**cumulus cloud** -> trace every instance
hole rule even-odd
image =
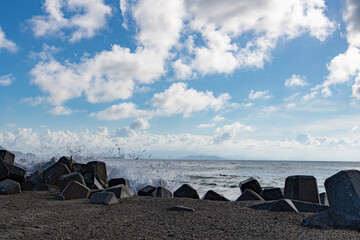
[[[269,99],[273,97],[273,96],[269,94],[269,90],[261,91],[259,91],[255,92],[254,90],[250,90],[249,96],[247,97],[251,100],[264,99]]]
[[[239,122],[235,122],[235,123],[227,125],[225,125],[216,129],[215,132],[217,134],[214,139],[214,143],[219,144],[223,143],[227,141],[231,140],[236,137],[237,134],[241,132],[249,132],[254,131],[257,129],[253,126],[248,126],[243,124]]]
[[[113,105],[110,107],[104,110],[97,113],[92,113],[91,116],[95,116],[99,118],[99,119],[108,120],[116,120],[128,118],[137,118],[137,117],[149,115],[149,112],[145,110],[141,110],[137,109],[137,106],[133,103],[129,102],[127,103],[123,103],[115,105]]]
[[[143,118],[139,118],[135,120],[130,124],[130,128],[136,130],[148,129],[150,126],[149,121],[148,123],[148,119]]]
[[[215,97],[211,91],[202,92],[198,91],[192,88],[188,89],[186,83],[173,83],[168,89],[161,93],[158,93],[154,95],[151,101],[151,105],[157,109],[158,114],[170,115],[177,114],[183,114],[184,117],[187,117],[193,112],[201,111],[205,110],[212,109],[216,111],[222,109],[227,105],[230,98],[230,95],[227,93],[222,94],[217,97]]]
[[[136,88],[136,85],[151,83],[160,77],[165,72],[164,67],[165,61],[169,56],[169,51],[178,40],[181,27],[182,29],[183,8],[182,1],[178,0],[174,1],[159,1],[151,0],[131,3],[131,13],[138,27],[136,38],[138,41],[138,48],[133,52],[128,48],[121,47],[115,43],[109,51],[105,50],[92,57],[84,56],[79,63],[72,63],[68,61],[61,63],[52,58],[45,61],[41,61],[32,69],[31,74],[33,76],[32,83],[38,85],[42,91],[48,94],[47,100],[50,104],[57,105],[61,105],[72,98],[86,97],[87,101],[92,103],[109,102],[120,99],[127,99],[131,97]],[[84,4],[87,3],[95,4],[94,1],[85,1]],[[99,4],[103,4],[102,1],[95,1]],[[57,13],[60,17],[62,13]],[[60,7],[54,7],[56,10]]]
[[[0,77],[0,86],[8,86],[13,82],[15,78],[11,75],[13,74],[9,74],[1,76]]]
[[[92,38],[100,30],[106,27],[107,23],[107,17],[111,16],[111,7],[105,4],[103,0],[84,0],[80,1],[76,0],[45,0],[42,7],[44,15],[33,16],[29,21],[32,26],[34,34],[37,37],[48,36],[46,35],[55,36],[62,36],[66,35],[66,31],[70,31],[69,41],[74,42],[79,41],[84,38]]]
[[[54,107],[54,108],[50,110],[50,113],[54,115],[69,115],[74,112],[69,108],[62,106],[58,106]]]
[[[1,50],[1,49],[5,49],[11,52],[13,52],[17,51],[18,48],[16,44],[13,42],[7,39],[6,38],[5,34],[2,29],[0,25],[0,52]]]
[[[205,124],[200,124],[196,127],[199,128],[211,128],[215,127],[215,123],[203,123]]]
[[[303,77],[299,75],[293,74],[291,77],[285,80],[284,85],[287,87],[291,87],[300,86],[300,87],[308,85],[309,84],[305,81],[305,77]]]
[[[219,122],[225,120],[225,118],[224,117],[220,115],[216,115],[213,119],[212,117],[212,122]]]

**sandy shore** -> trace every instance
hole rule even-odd
[[[25,192],[17,195],[0,196],[1,211],[0,226],[0,239],[146,239],[360,239],[360,233],[352,230],[324,230],[304,228],[299,225],[301,218],[312,214],[304,214],[271,212],[246,208],[252,202],[220,202],[186,199],[160,199],[137,197],[121,199],[119,204],[108,206],[87,204],[87,200],[58,201],[51,199],[57,193],[45,192]],[[179,205],[194,208],[195,212],[174,212],[166,210],[170,207]]]

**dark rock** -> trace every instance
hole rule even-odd
[[[252,190],[250,189],[246,189],[238,198],[236,201],[264,201],[264,200],[260,195],[256,193]]]
[[[62,201],[65,200],[65,197],[61,195],[57,195],[53,197],[54,200],[58,200]]]
[[[292,200],[293,203],[299,212],[303,212],[318,213],[326,210],[330,208],[329,207],[324,205],[307,202],[300,201],[296,200]]]
[[[199,196],[196,190],[189,185],[187,184],[183,184],[181,187],[174,192],[174,197],[191,198],[195,199],[199,199]]]
[[[110,192],[100,192],[91,196],[89,202],[87,203],[96,204],[100,204],[109,205],[118,203],[118,199],[116,197],[114,193]]]
[[[66,174],[70,173],[70,171],[66,165],[61,163],[55,163],[55,164],[46,169],[43,173],[43,177],[46,183],[53,185],[58,185],[58,181],[61,176]]]
[[[262,190],[261,196],[264,200],[269,201],[278,200],[284,198],[283,191],[281,188],[266,188]]]
[[[150,185],[146,185],[148,186],[141,188],[138,192],[138,196],[152,196],[152,194],[156,189],[156,187]]]
[[[113,186],[106,189],[103,191],[109,192],[113,192],[117,198],[124,198],[131,197],[135,195],[134,193],[131,189],[124,185],[120,184],[120,185]]]
[[[58,185],[60,189],[61,192],[68,184],[69,183],[74,180],[84,185],[86,185],[82,175],[81,174],[77,172],[73,172],[73,173],[66,174],[61,176],[58,180]]]
[[[90,189],[89,199],[90,197],[91,199],[92,195],[93,195],[100,192],[104,192],[104,190],[102,189]]]
[[[174,206],[169,208],[168,207],[168,211],[181,211],[190,212],[194,212],[195,210],[196,209],[180,206]]]
[[[172,198],[172,194],[171,191],[168,190],[162,187],[157,187],[155,191],[152,193],[152,197],[163,198]]]
[[[72,170],[72,166],[73,162],[72,157],[62,156],[64,157],[62,157],[56,162],[60,163],[65,164],[71,172]]]
[[[257,210],[270,210],[275,203],[277,201],[272,201],[270,202],[266,202],[261,204],[257,204],[249,206],[249,208],[251,208]]]
[[[323,192],[319,194],[320,202],[322,205],[329,206],[328,198],[327,197],[326,192]]]
[[[106,184],[107,184],[107,175],[106,164],[104,162],[100,161],[91,161],[93,162],[88,162],[87,165],[89,165],[94,166],[96,174],[100,179],[102,181]]]
[[[33,191],[35,186],[40,184],[44,181],[43,176],[43,172],[42,170],[38,170],[32,174],[31,175],[26,177],[25,181],[21,184],[21,187],[22,191]]]
[[[281,211],[294,212],[298,213],[298,211],[297,209],[293,203],[290,199],[280,199],[274,203],[270,209],[270,211]]]
[[[352,215],[356,215],[360,216],[360,171],[356,170],[348,170],[344,171],[341,171],[325,180],[325,186],[328,200],[331,207],[336,209],[337,211],[341,211]]]
[[[222,195],[215,192],[216,191],[210,190],[203,196],[203,198],[201,199],[205,200],[222,201],[230,201]]]
[[[111,187],[117,185],[122,184],[128,187],[130,187],[130,184],[128,179],[124,178],[112,178],[114,179],[110,179],[108,182],[108,187]]]
[[[295,176],[291,176],[287,177],[285,182],[284,197],[287,199],[293,199],[302,201],[315,203],[319,204],[320,202],[317,182],[315,177],[311,176],[301,175],[293,175]]]
[[[41,183],[37,185],[32,189],[35,191],[59,191],[59,189],[53,185],[50,185],[46,183]]]
[[[9,179],[6,179],[0,182],[0,195],[4,195],[11,194],[21,193],[21,188],[19,183],[13,180]]]
[[[90,189],[84,185],[76,181],[71,181],[60,194],[62,196],[64,196],[65,200],[77,199],[88,198],[90,193]]]
[[[239,185],[240,189],[242,193],[247,189],[253,190],[255,193],[260,194],[262,191],[262,189],[259,183],[255,178],[251,177],[245,180],[240,182]]]
[[[19,182],[20,184],[25,180],[27,172],[23,169],[8,163],[2,160],[0,160],[0,181],[6,179],[10,179]]]
[[[15,156],[13,153],[8,151],[4,149],[0,149],[0,160],[4,160],[3,161],[8,163],[12,165],[14,164]]]
[[[96,177],[96,173],[95,166],[91,165],[77,163],[73,163],[73,172],[77,172],[81,174],[83,177],[87,187],[88,187],[91,189],[103,189],[103,187]]]

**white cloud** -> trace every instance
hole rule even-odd
[[[215,123],[203,123],[205,124],[200,124],[196,127],[199,128],[211,128],[215,127]]]
[[[355,82],[352,87],[352,96],[359,100],[360,100],[360,73],[359,73],[355,80]]]
[[[217,134],[214,139],[214,143],[219,144],[221,144],[227,141],[229,141],[235,138],[238,133],[243,132],[249,132],[254,131],[257,129],[253,126],[248,126],[243,124],[239,122],[235,122],[235,123],[229,125],[225,125],[216,129],[215,132]]]
[[[44,15],[33,16],[29,21],[33,28],[34,34],[36,37],[40,37],[49,35],[64,36],[66,31],[70,31],[69,41],[74,42],[79,41],[84,38],[92,38],[100,30],[105,28],[107,24],[107,17],[111,16],[111,7],[105,4],[103,0],[45,0],[43,3],[43,7]]]
[[[0,86],[9,86],[14,80],[14,76],[13,78],[12,74],[8,74],[6,75],[0,76]]]
[[[137,109],[137,106],[133,103],[129,102],[127,103],[123,103],[115,105],[113,105],[110,107],[100,112],[91,114],[91,116],[95,116],[99,118],[99,119],[108,120],[116,120],[128,118],[135,118],[143,116],[147,116],[151,113],[145,110],[141,110]]]
[[[161,93],[158,93],[154,95],[151,101],[152,106],[157,108],[158,114],[170,115],[177,114],[183,114],[184,117],[188,117],[192,112],[202,111],[205,110],[212,109],[216,111],[222,109],[228,104],[228,100],[230,99],[230,95],[226,93],[222,94],[215,98],[212,91],[201,92],[196,90],[192,88],[188,89],[187,84],[183,83],[173,83],[168,89]]]
[[[305,77],[303,77],[299,75],[294,74],[288,79],[286,79],[284,85],[288,87],[291,87],[300,86],[300,87],[308,85],[309,84],[305,81]]]
[[[139,118],[135,120],[130,124],[129,128],[130,126],[130,128],[135,130],[148,129],[150,126],[149,122],[148,124],[148,119],[144,118]]]
[[[54,108],[50,110],[50,113],[54,115],[69,115],[74,112],[69,108],[62,106],[58,106],[54,107]]]
[[[13,42],[7,39],[6,38],[5,34],[2,29],[0,25],[0,52],[1,50],[1,49],[5,49],[11,52],[16,52],[18,48],[16,44]]]
[[[43,61],[50,60],[48,59],[53,59],[53,56],[62,50],[61,48],[58,48],[54,46],[50,46],[44,43],[42,47],[44,49],[40,52],[35,52],[31,51],[29,54],[29,57],[32,59],[39,59]]]
[[[105,50],[92,57],[87,56],[83,57],[79,63],[72,63],[66,60],[63,64],[51,58],[46,61],[40,61],[30,73],[33,77],[32,82],[40,87],[41,90],[49,95],[47,99],[50,104],[57,105],[61,105],[71,99],[85,96],[90,103],[109,102],[120,99],[129,99],[137,88],[137,84],[148,84],[158,79],[161,75],[165,73],[164,66],[166,60],[169,56],[169,51],[178,40],[181,27],[182,29],[183,7],[182,2],[178,0],[174,1],[161,0],[163,1],[149,0],[133,3],[129,8],[139,28],[136,37],[138,41],[138,46],[134,52],[115,44],[109,52]],[[55,16],[61,13],[59,13],[48,10]],[[102,4],[101,0],[98,4]]]
[[[224,117],[220,115],[216,115],[214,118],[213,117],[211,121],[214,122],[218,122],[223,121],[226,119]]]
[[[273,96],[269,94],[269,90],[261,91],[259,91],[255,92],[254,90],[250,90],[249,96],[247,97],[251,100],[264,99],[269,99],[273,97]]]
[[[308,101],[313,99],[316,98],[317,94],[318,96],[318,92],[316,91],[312,91],[311,93],[304,95],[302,99],[305,101]]]

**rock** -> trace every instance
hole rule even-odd
[[[201,199],[205,200],[222,201],[230,201],[222,195],[215,192],[216,191],[210,190],[203,196],[203,198]]]
[[[315,203],[319,204],[320,202],[317,182],[315,177],[311,176],[301,175],[293,175],[295,176],[291,176],[287,177],[285,182],[284,197],[287,199],[293,199],[302,201]]]
[[[298,213],[298,211],[294,204],[293,203],[290,199],[280,199],[274,203],[270,209],[270,211],[279,211],[294,212]]]
[[[131,197],[135,195],[133,191],[131,189],[124,185],[120,184],[121,185],[118,185],[105,189],[106,192],[113,192],[117,198],[124,198]]]
[[[278,200],[284,198],[283,191],[281,188],[266,188],[262,190],[261,196],[265,201],[269,201]]]
[[[81,174],[83,177],[87,187],[88,187],[91,189],[103,189],[103,187],[96,177],[96,175],[95,166],[91,165],[77,163],[73,163],[73,172],[77,172]]]
[[[130,187],[130,184],[128,179],[124,178],[112,178],[114,179],[110,179],[108,182],[108,187],[111,187],[117,185],[122,184],[128,187]]]
[[[344,171],[341,171],[325,180],[325,187],[327,196],[330,206],[338,211],[354,215],[355,214],[360,216],[360,171],[356,170],[348,170]]]
[[[195,210],[196,209],[180,206],[174,206],[169,208],[168,207],[168,211],[181,211],[190,212],[194,212]]]
[[[66,165],[61,163],[55,163],[55,164],[46,169],[43,173],[43,177],[46,183],[53,185],[58,185],[58,181],[61,176],[66,174],[70,173],[70,171]]]
[[[41,183],[37,185],[32,189],[35,191],[58,191],[60,190],[53,185],[50,185],[46,183]]]
[[[299,212],[303,212],[318,213],[326,210],[330,208],[329,207],[324,205],[307,202],[300,201],[296,200],[292,200],[292,201],[294,205],[297,209]]]
[[[8,163],[12,165],[14,164],[15,156],[12,152],[10,152],[5,149],[0,149],[0,160],[4,160],[3,161]]]
[[[191,198],[195,199],[199,199],[199,195],[198,195],[197,191],[188,184],[183,184],[181,187],[174,192],[174,197]]]
[[[326,192],[323,192],[319,194],[320,203],[323,205],[328,206],[329,206],[329,203],[327,197]]]
[[[0,160],[0,181],[6,179],[10,179],[19,182],[20,184],[25,180],[27,172],[23,169],[8,163],[2,160]]]
[[[267,202],[260,204],[251,205],[248,207],[256,210],[270,210],[273,205],[274,205],[276,201],[270,201],[272,202]]]
[[[58,180],[58,185],[61,191],[67,186],[69,182],[73,181],[73,180],[78,182],[84,185],[86,185],[82,175],[81,174],[77,172],[72,172],[74,173],[69,173],[61,176]]]
[[[264,199],[258,194],[252,190],[250,189],[246,189],[238,198],[236,201],[264,201]]]
[[[21,193],[21,191],[20,184],[17,182],[13,180],[9,179],[6,179],[0,182],[0,195],[4,195],[11,194]]]
[[[89,199],[90,197],[91,199],[92,195],[93,195],[100,192],[104,192],[104,190],[102,189],[90,189]]]
[[[57,195],[53,197],[54,200],[58,200],[62,201],[65,200],[65,197],[61,195]]]
[[[152,194],[156,189],[156,187],[150,185],[146,185],[148,186],[141,188],[138,192],[138,196],[152,196]]]
[[[114,193],[110,192],[100,192],[91,196],[91,197],[88,203],[95,204],[100,204],[109,205],[118,203],[118,199],[116,197]]]
[[[258,194],[260,194],[262,191],[262,189],[259,183],[255,178],[251,177],[245,180],[240,182],[239,185],[240,189],[242,193],[245,192],[246,189],[249,189],[253,191]]]
[[[70,182],[61,193],[60,195],[64,197],[66,201],[67,200],[76,199],[88,198],[90,193],[90,189],[84,185],[74,180]]]
[[[42,183],[44,179],[43,178],[43,172],[42,170],[38,170],[32,174],[31,175],[26,177],[25,181],[21,184],[21,187],[22,191],[33,191],[35,186],[40,184]]]
[[[172,194],[171,191],[168,190],[162,187],[157,187],[155,191],[152,193],[152,197],[163,198],[172,198]]]
[[[73,162],[72,157],[62,156],[64,157],[62,157],[56,162],[60,163],[65,164],[71,172],[72,170],[72,166]]]
[[[89,165],[94,166],[96,174],[100,179],[102,181],[106,184],[107,184],[107,177],[106,164],[104,162],[100,161],[91,161],[93,162],[88,162],[87,165]]]

